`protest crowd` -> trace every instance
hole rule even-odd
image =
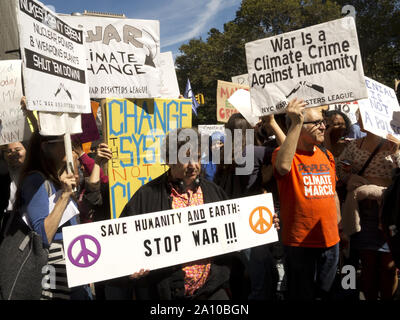
[[[89,91],[78,95],[87,102],[89,110],[70,112],[89,115],[98,135],[88,139],[83,116],[78,119],[80,130],[59,132],[64,120],[53,115],[48,107],[40,109],[35,101],[38,85],[28,89],[31,77],[46,87],[48,79],[37,78],[42,74],[56,78],[56,73],[34,72],[32,65],[22,68],[24,90],[14,99],[0,105],[5,111],[13,105],[28,133],[15,138],[1,133],[0,196],[0,299],[83,300],[228,300],[236,301],[319,300],[327,301],[397,300],[400,262],[400,196],[400,137],[395,130],[375,134],[367,124],[369,113],[356,103],[352,120],[346,112],[330,107],[328,103],[311,102],[300,87],[314,88],[318,95],[325,90],[321,85],[293,81],[285,94],[285,108],[276,113],[265,109],[249,116],[250,102],[247,110],[229,100],[237,109],[221,124],[222,130],[202,131],[201,125],[193,127],[191,121],[199,107],[192,95],[177,94],[160,103],[155,100],[164,96],[139,96],[138,99],[148,99],[149,106],[128,100],[115,104],[113,93],[103,96],[89,96]],[[259,219],[270,225],[268,230],[254,228],[259,239],[274,231],[278,240],[259,240],[238,250],[227,250],[216,227],[197,235],[199,243],[221,247],[220,254],[206,255],[192,261],[183,259],[153,268],[145,259],[160,253],[160,258],[181,247],[189,248],[182,255],[198,249],[185,243],[188,239],[174,231],[164,231],[157,225],[170,226],[182,221],[185,208],[200,207],[199,212],[211,204],[228,203],[229,215],[246,214],[241,201],[239,211],[236,199],[252,205],[253,197],[271,194],[270,221],[265,221],[260,210]],[[84,230],[92,225],[99,225],[103,239],[127,234],[130,222],[138,234],[157,227],[164,240],[144,240],[141,253],[131,250],[128,236],[123,246],[110,250],[135,257],[141,267],[128,272],[111,259],[93,271],[96,281],[87,280],[82,276],[71,286],[70,269],[75,266],[88,272],[99,263],[93,255],[74,259],[73,245],[79,237],[72,238],[65,230]],[[135,176],[134,168],[148,173],[151,167],[132,166],[133,162],[149,164],[149,145],[139,148],[140,140],[135,136],[144,123],[155,125],[166,107],[175,116],[159,140],[159,151],[163,164],[157,174],[149,174],[135,187],[120,177]],[[258,86],[257,72],[268,72],[269,67],[257,57],[253,69],[249,68],[250,91],[237,86],[234,92],[251,95],[251,104],[261,103],[253,88]],[[50,100],[63,95],[67,102],[77,99],[72,88],[55,81],[58,92],[47,95]],[[365,80],[360,69],[364,93],[356,97],[344,94],[336,103],[349,103],[369,97],[366,93],[373,80]],[[392,89],[382,85],[392,98],[393,114],[400,111],[400,85]],[[246,242],[247,235],[236,224],[230,232],[225,224],[226,235],[238,233],[238,241]],[[1,111],[1,130],[7,130],[8,120]],[[345,39],[342,43],[342,52],[348,52],[353,46]],[[262,105],[278,106],[274,98],[267,97]],[[351,54],[351,69],[357,69],[357,56]],[[104,269],[115,270],[115,276],[102,276]],[[118,149],[114,145],[119,136],[126,133]],[[189,220],[189,226],[206,222]],[[276,73],[268,85],[279,81]],[[210,210],[209,223],[217,213]],[[149,64],[143,63],[142,70],[148,72]],[[108,246],[101,244],[103,255]],[[21,7],[21,16],[29,10]],[[190,112],[190,122],[183,119]],[[159,213],[160,220],[155,219],[153,213]],[[396,120],[390,113],[389,123]],[[0,64],[0,72],[8,71]],[[266,86],[262,94],[269,95]],[[345,68],[343,61],[337,68]]]

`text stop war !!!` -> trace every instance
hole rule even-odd
[[[183,223],[182,212],[176,212],[154,217],[150,217],[137,220],[131,225],[126,222],[114,223],[106,225],[101,225],[100,229],[102,237],[125,235],[129,233],[129,226],[134,226],[134,232],[137,232],[170,226],[171,225]],[[187,222],[189,226],[201,221],[206,222],[205,218],[215,218],[232,214],[236,214],[240,212],[238,204],[227,204],[212,206],[206,209],[193,209],[183,213],[187,215]],[[149,257],[154,253],[158,254],[178,251],[180,242],[182,241],[181,235],[177,234],[172,236],[158,237],[144,240],[143,243],[145,250],[144,254]],[[195,227],[192,231],[192,235],[195,246],[206,245],[219,242],[218,230],[216,227],[202,228]]]

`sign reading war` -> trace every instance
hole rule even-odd
[[[368,97],[364,81],[364,76],[355,23],[351,16],[268,38],[246,43],[246,55],[253,113],[258,116],[284,112],[288,102],[295,97],[303,99],[307,102],[307,107],[312,107],[351,101]]]
[[[106,130],[108,145],[113,154],[112,160],[108,162],[108,170],[110,194],[111,218],[117,218],[128,201],[140,186],[157,177],[169,169],[161,157],[161,146],[166,134],[173,129],[184,127],[190,128],[192,122],[191,99],[158,99],[114,100],[106,100],[105,110],[107,126]]]
[[[38,1],[30,0],[20,0],[18,8],[18,22],[19,36],[23,61],[23,69],[25,92],[27,99],[27,109],[52,112],[85,113],[90,113],[90,104],[89,89],[86,76],[86,56],[83,41],[83,32],[72,27],[68,24],[55,13]]]
[[[152,270],[202,259],[278,241],[277,232],[273,225],[274,206],[271,194],[263,194],[254,196],[206,204],[197,206],[175,209],[123,218],[67,227],[63,227],[63,236],[64,246],[67,253],[66,263],[68,283],[69,287],[130,275],[142,269]]]
[[[153,20],[121,19],[85,16],[70,16],[63,18],[77,28],[83,28],[87,60],[87,71],[91,98],[143,98],[160,97],[161,86],[159,62],[160,50],[160,33],[159,21]]]

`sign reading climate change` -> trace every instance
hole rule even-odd
[[[87,59],[87,71],[91,98],[143,98],[160,97],[161,84],[159,67],[160,41],[159,21],[151,20],[120,19],[88,16],[69,16],[63,18],[77,28],[83,27]]]
[[[108,170],[110,194],[111,218],[118,218],[125,205],[136,191],[140,187],[168,170],[168,166],[163,164],[165,159],[161,159],[161,146],[166,134],[173,129],[184,127],[190,128],[192,123],[191,100],[185,99],[140,99],[136,100],[107,100],[105,107],[107,141],[113,155],[112,160],[108,162]]]
[[[20,43],[23,62],[23,69],[25,92],[27,99],[27,109],[54,112],[90,113],[90,99],[85,70],[86,66],[86,56],[83,44],[83,32],[73,28],[40,2],[31,0],[19,0],[18,21]]]
[[[369,98],[358,101],[363,125],[366,130],[376,135],[386,138],[390,135],[394,137],[398,140],[400,140],[400,107],[394,90],[372,79],[365,77],[365,81],[368,92]]]
[[[246,44],[246,53],[253,113],[257,116],[284,112],[288,102],[295,97],[302,98],[308,103],[308,107],[318,106],[367,98],[367,92],[365,87],[362,63],[359,49],[355,24],[352,16],[340,19],[272,37],[251,42]]]
[[[69,287],[130,275],[142,269],[152,270],[202,259],[278,241],[277,232],[273,225],[274,206],[271,194],[262,194],[255,196],[205,204],[196,206],[169,210],[123,218],[73,226],[63,228],[63,238],[66,255],[66,263],[68,283]]]

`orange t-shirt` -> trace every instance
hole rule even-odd
[[[283,177],[275,170],[274,174],[277,181],[280,197],[280,215],[282,234],[282,240],[284,245],[292,246],[324,248],[331,247],[339,242],[337,215],[335,199],[335,190],[336,180],[335,165],[332,154],[329,153],[330,161],[320,148],[316,147],[313,153],[299,150],[295,153],[290,172]],[[272,159],[273,166],[275,165],[276,157],[279,147],[273,152]]]

